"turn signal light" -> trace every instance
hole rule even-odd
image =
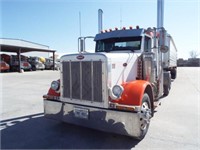
[[[134,108],[130,107],[118,106],[116,106],[116,109],[129,111],[134,111]]]

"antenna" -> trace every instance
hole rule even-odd
[[[79,26],[80,38],[81,36],[81,12],[79,10]]]
[[[120,29],[122,29],[122,9],[120,5]]]

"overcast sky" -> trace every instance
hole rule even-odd
[[[77,52],[77,40],[80,35],[79,26],[79,12],[81,12],[81,35],[86,36],[90,35],[94,36],[98,31],[98,10],[100,7],[103,11],[103,29],[108,29],[123,26],[127,27],[139,25],[141,28],[156,27],[157,11],[157,0],[82,0],[32,0],[0,0],[0,22],[0,38],[13,38],[22,39],[50,46],[50,48],[55,49],[60,53]],[[190,58],[189,51],[193,50],[200,51],[200,0],[165,0],[165,12],[164,27],[173,37],[178,50],[178,58]],[[89,46],[85,47],[91,50],[95,50],[91,42],[88,41]],[[123,22],[120,24],[120,19]]]

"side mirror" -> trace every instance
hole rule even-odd
[[[83,52],[84,50],[84,40],[82,39],[80,39],[80,52]]]
[[[84,41],[85,43],[84,38],[85,37],[79,37],[78,40],[78,52],[80,53],[86,50],[85,49],[84,47],[85,45]]]
[[[78,40],[78,51],[79,53],[84,52],[85,52],[85,40],[88,38],[95,38],[92,36],[88,36],[86,37],[79,37]]]

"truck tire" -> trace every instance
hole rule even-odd
[[[171,78],[171,73],[169,70],[168,72],[164,72],[164,78],[163,91],[163,95],[166,96],[168,95],[171,88],[171,80],[172,76]]]
[[[171,77],[172,79],[176,79],[177,75],[177,69],[175,67],[172,71],[171,69]]]
[[[145,137],[145,136],[148,130],[150,124],[150,120],[152,116],[151,105],[149,95],[146,93],[143,95],[141,108],[140,113],[140,129],[141,133],[139,137],[136,139],[141,140]]]
[[[171,88],[171,81],[170,79],[169,83],[163,86],[163,94],[164,96],[168,96],[169,94],[169,92]]]

